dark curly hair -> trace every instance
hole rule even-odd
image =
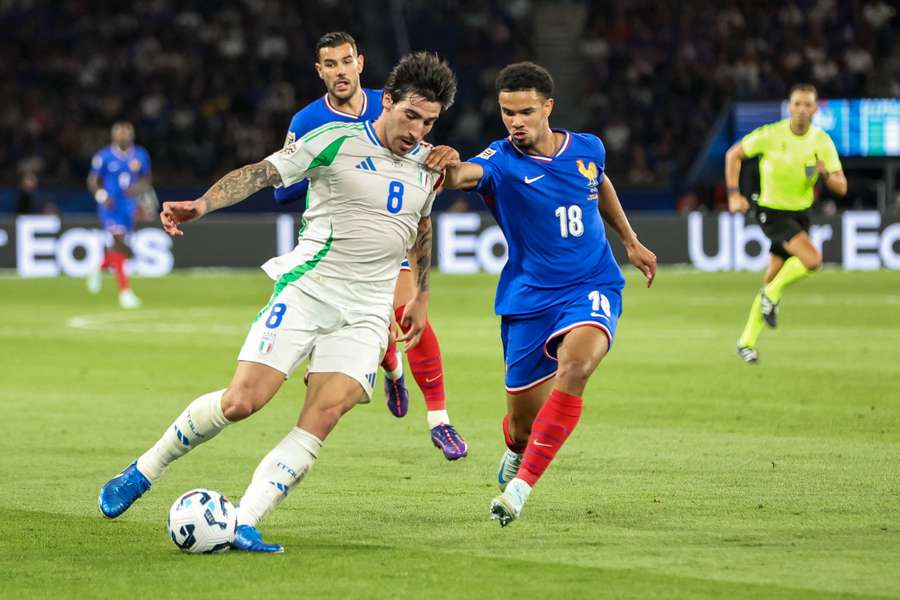
[[[318,41],[315,47],[315,56],[317,63],[320,59],[320,50],[323,48],[335,48],[346,44],[350,44],[354,51],[358,53],[357,42],[349,33],[341,31],[325,33]]]
[[[457,87],[457,80],[449,65],[436,54],[425,52],[415,52],[402,57],[392,70],[383,88],[385,93],[389,95],[395,103],[411,95],[418,95],[430,102],[439,102],[444,110],[448,109],[453,103]]]
[[[501,70],[496,79],[496,93],[522,91],[534,89],[545,98],[552,97],[554,86],[553,80],[549,72],[544,68],[532,62],[521,62],[508,65]]]

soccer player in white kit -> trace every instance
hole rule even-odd
[[[401,322],[410,329],[401,340],[415,346],[426,322],[431,254],[431,207],[441,181],[445,159],[436,154],[430,162],[431,146],[422,141],[442,111],[452,104],[456,88],[455,75],[436,55],[420,52],[405,56],[393,69],[384,87],[383,112],[375,122],[325,124],[260,162],[230,172],[196,201],[165,203],[160,220],[171,235],[182,235],[178,225],[238,202],[264,187],[288,185],[307,177],[310,181],[309,202],[298,246],[291,253],[268,260],[262,267],[275,281],[273,295],[255,318],[239,355],[236,373],[228,387],[196,398],[164,433],[157,443],[102,488],[97,502],[103,516],[117,518],[145,493],[170,463],[219,433],[223,428],[260,410],[308,355],[308,394],[295,428],[260,462],[238,507],[238,529],[232,548],[254,552],[281,552],[282,546],[263,542],[256,526],[302,480],[318,456],[322,443],[344,413],[370,399],[378,366],[387,345],[394,286],[405,253],[417,264],[416,295],[407,305]]]

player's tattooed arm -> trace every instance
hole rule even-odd
[[[177,225],[197,220],[212,211],[238,203],[257,191],[267,187],[281,183],[281,177],[273,164],[265,160],[245,166],[230,172],[213,185],[205,194],[196,200],[191,201],[165,202],[160,217],[164,230],[171,235],[176,236],[184,235]]]
[[[599,209],[604,221],[612,227],[624,245],[630,262],[645,275],[649,288],[655,277],[657,262],[656,255],[642,244],[628,221],[611,180],[607,174],[600,185],[599,194],[600,198]]]
[[[416,273],[416,281],[417,289],[421,292],[428,292],[430,289],[430,270],[432,259],[432,223],[430,217],[425,217],[420,220],[418,228],[418,234],[413,246],[412,253],[415,257]]]
[[[228,173],[211,187],[199,200],[205,204],[205,212],[209,212],[235,204],[245,199],[252,194],[267,187],[273,186],[281,182],[281,177],[274,165],[268,161],[264,160],[259,162],[236,169]]]
[[[427,309],[430,290],[430,276],[432,233],[432,226],[430,216],[420,219],[417,238],[408,253],[408,257],[414,266],[417,290],[415,296],[406,303],[400,322],[401,327],[406,333],[397,340],[405,342],[407,351],[416,346],[419,342],[427,322]]]

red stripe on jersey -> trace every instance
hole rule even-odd
[[[439,189],[443,183],[443,182],[445,178],[445,171],[441,171],[433,187],[433,191],[435,191]]]

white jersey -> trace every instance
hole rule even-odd
[[[439,173],[426,169],[424,163],[431,147],[421,143],[405,156],[398,156],[383,146],[375,134],[371,121],[359,123],[329,123],[311,131],[301,138],[266,158],[278,171],[285,187],[305,178],[309,179],[309,190],[297,247],[291,252],[267,261],[262,268],[276,282],[276,293],[286,285],[297,285],[307,273],[314,273],[317,281],[331,281],[332,285],[362,283],[373,285],[390,297],[403,259],[415,240],[420,220],[430,214],[440,177]]]

